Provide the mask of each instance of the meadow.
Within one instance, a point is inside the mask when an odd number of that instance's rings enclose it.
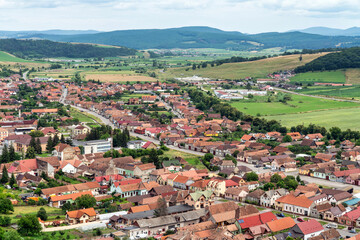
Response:
[[[360,126],[360,108],[350,108],[348,109],[336,109],[323,111],[319,111],[306,113],[291,114],[272,116],[266,116],[265,119],[272,120],[277,120],[282,124],[287,127],[295,126],[300,124],[309,125],[310,123],[325,127],[328,129],[332,127],[338,127],[343,130],[350,129],[354,130],[358,130]]]
[[[353,84],[360,84],[360,69],[356,68],[352,68],[354,69],[346,69],[345,73],[346,79],[346,83]]]
[[[312,84],[316,82],[323,83],[344,83],[346,82],[345,71],[339,70],[335,71],[314,72],[301,73],[296,75],[290,79],[291,82],[295,82],[305,84],[311,83]]]
[[[310,95],[316,95],[331,96],[343,98],[360,98],[360,86],[354,85],[356,86],[340,86],[336,87],[328,86],[316,86],[306,87],[300,90],[296,90],[296,93],[297,92]]]
[[[93,80],[97,81],[98,80],[102,82],[128,82],[126,81],[133,82],[152,82],[157,81],[157,79],[152,77],[139,75],[116,74],[85,74],[86,81],[87,80]]]
[[[0,52],[0,62],[29,62],[28,60],[22,59],[8,53],[1,51]]]
[[[197,76],[208,77],[218,79],[242,79],[246,77],[262,78],[266,77],[270,73],[282,70],[294,69],[295,67],[300,66],[317,58],[328,53],[319,53],[317,54],[308,54],[302,55],[302,61],[299,60],[299,55],[292,55],[282,56],[254,61],[250,62],[234,63],[228,63],[213,67],[209,66],[203,68],[192,70],[191,68],[187,67],[167,69],[167,71],[163,73],[159,73],[159,78],[170,78],[177,77],[199,75]]]
[[[90,123],[94,123],[95,121],[91,118],[82,112],[81,112],[78,110],[74,108],[71,108],[70,111],[70,115],[72,118],[76,118],[77,119],[81,122]]]
[[[230,104],[235,107],[240,111],[252,115],[259,115],[263,116],[268,115],[276,115],[296,113],[301,113],[315,111],[332,109],[360,107],[360,104],[348,102],[342,102],[330,100],[304,96],[295,95],[291,95],[292,100],[287,102],[286,104],[279,102],[250,102],[245,100],[235,101],[231,101]]]

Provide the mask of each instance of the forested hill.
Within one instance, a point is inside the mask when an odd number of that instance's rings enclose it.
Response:
[[[183,27],[181,28],[157,29],[121,30],[117,31],[96,33],[94,34],[61,35],[37,34],[25,36],[24,38],[36,38],[62,42],[77,42],[103,44],[119,46],[124,46],[137,49],[164,49],[181,48],[185,49],[192,48],[211,48],[240,50],[256,50],[276,47],[280,47],[286,49],[312,49],[342,47],[349,47],[360,46],[360,37],[346,36],[326,36],[297,32],[291,32],[281,33],[275,32],[256,34],[245,34],[240,32],[228,31],[207,27]]]
[[[136,52],[136,50],[123,47],[102,47],[86,44],[75,44],[55,42],[47,40],[27,40],[5,39],[0,39],[0,50],[7,52],[21,58],[43,58],[56,57],[79,58],[85,58],[108,57],[123,56],[134,55]]]
[[[352,48],[344,49],[338,52],[328,54],[318,58],[302,66],[296,67],[295,72],[299,73],[304,72],[313,71],[334,70],[348,68],[360,68],[360,47],[354,47]]]

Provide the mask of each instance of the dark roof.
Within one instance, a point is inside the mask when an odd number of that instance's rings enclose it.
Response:
[[[150,210],[148,211],[140,212],[136,213],[128,214],[120,216],[120,218],[131,220],[136,220],[148,218],[153,218],[154,216],[154,211],[156,210]],[[168,207],[167,210],[169,215],[172,214],[190,211],[194,210],[194,207],[186,205],[176,205],[174,206]]]

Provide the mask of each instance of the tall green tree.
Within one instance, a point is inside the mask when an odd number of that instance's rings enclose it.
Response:
[[[14,145],[10,145],[8,152],[9,156],[10,163],[11,162],[17,160],[16,157],[17,159],[16,155],[15,150],[13,146]]]
[[[77,198],[76,198],[75,202],[78,209],[86,208],[90,208],[95,206],[96,202],[96,199],[92,196],[88,194],[84,195],[83,195]]]
[[[32,137],[30,141],[30,142],[29,146],[34,148],[35,150],[36,146],[36,141],[35,137]]]
[[[41,143],[39,138],[38,137],[36,141],[35,150],[36,154],[42,154],[42,150]]]
[[[58,136],[56,135],[58,134],[56,134],[53,139],[53,147],[55,147],[60,141]]]
[[[11,175],[11,177],[9,181],[9,185],[12,187],[16,184],[17,184],[14,174],[13,172]]]
[[[27,236],[31,236],[40,234],[42,228],[40,224],[36,215],[24,215],[26,216],[22,216],[18,222],[18,232],[22,235]]]
[[[10,200],[11,199],[4,198],[6,199],[0,199],[0,213],[4,214],[8,214],[10,212],[14,212],[14,209],[12,204]]]
[[[10,158],[7,145],[5,145],[2,152],[1,159],[1,163],[6,163],[10,162]]]
[[[53,149],[54,145],[53,147],[53,142],[51,137],[49,137],[47,142],[46,149],[48,153],[52,153]]]
[[[2,179],[1,177],[0,182],[4,184],[8,182],[9,180],[8,172],[6,166],[4,166],[2,172]]]
[[[26,156],[24,156],[28,159],[32,159],[36,157],[36,155],[35,148],[30,146],[29,146],[26,152]]]
[[[38,216],[41,220],[46,221],[48,217],[46,210],[42,207],[41,207],[37,213],[37,218]]]

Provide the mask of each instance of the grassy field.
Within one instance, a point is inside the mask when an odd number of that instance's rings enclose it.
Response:
[[[94,123],[95,121],[91,118],[78,110],[74,108],[71,108],[70,111],[70,116],[74,118],[76,118],[81,122],[90,123]]]
[[[344,98],[360,98],[360,86],[341,86],[337,87],[323,86],[313,86],[311,87],[307,87],[296,91],[298,92],[311,95],[315,95],[332,96]]]
[[[357,69],[346,69],[345,73],[346,79],[346,83],[353,84],[360,84],[360,69],[356,68]]]
[[[14,206],[14,212],[11,214],[0,214],[0,216],[10,216],[8,217],[12,218],[12,223],[14,223],[21,219],[16,217],[20,215],[22,216],[28,214],[36,214],[39,210],[42,207],[45,209],[48,215],[49,219],[54,219],[58,216],[63,219],[65,217],[64,216],[61,209],[49,207],[49,206]]]
[[[230,104],[238,109],[238,110],[251,115],[255,115],[260,114],[261,116],[268,115],[275,115],[295,113],[308,112],[322,110],[332,109],[347,108],[360,107],[360,104],[347,102],[342,102],[322,99],[310,97],[294,95],[291,95],[292,99],[285,104],[280,102],[256,102],[238,101],[230,102]]]
[[[169,69],[164,73],[159,73],[159,78],[166,78],[188,76],[198,75],[198,76],[222,79],[239,79],[251,76],[252,77],[259,78],[266,77],[267,74],[275,72],[275,71],[292,69],[298,66],[303,65],[327,53],[320,53],[318,54],[309,54],[303,55],[303,60],[299,62],[299,55],[293,55],[283,56],[260,60],[251,62],[235,63],[231,63],[223,64],[219,66],[202,68],[194,70],[190,68],[187,72],[185,68],[177,68]]]
[[[312,72],[302,73],[298,74],[290,79],[291,82],[297,82],[305,84],[309,83],[313,83],[317,82],[322,83],[344,83],[346,82],[345,73],[344,71],[338,70],[336,71]]]
[[[349,109],[339,109],[323,111],[312,112],[308,113],[294,114],[289,114],[278,116],[266,116],[265,118],[269,120],[277,120],[285,126],[289,127],[301,124],[308,125],[311,123],[328,128],[333,127],[339,127],[344,130],[349,129],[358,130],[360,126],[360,108],[351,108]]]
[[[8,53],[1,51],[0,52],[0,62],[29,62],[28,60],[22,59]]]
[[[102,82],[128,82],[126,81],[133,82],[138,82],[136,81],[143,82],[152,82],[157,81],[157,79],[147,76],[134,75],[118,74],[86,74],[86,80],[91,80],[89,79],[95,80],[99,80]]]
[[[133,98],[141,98],[143,96],[149,96],[149,94],[139,94],[135,93],[137,94],[125,94],[121,96],[121,100],[126,101],[128,101],[128,99]]]
[[[189,164],[193,166],[197,169],[204,169],[206,168],[198,158],[199,157],[193,154],[182,152],[172,149],[168,150],[170,151],[165,151],[163,155],[161,156],[165,157],[169,157],[169,159],[171,159],[179,156],[180,157],[184,158]]]

